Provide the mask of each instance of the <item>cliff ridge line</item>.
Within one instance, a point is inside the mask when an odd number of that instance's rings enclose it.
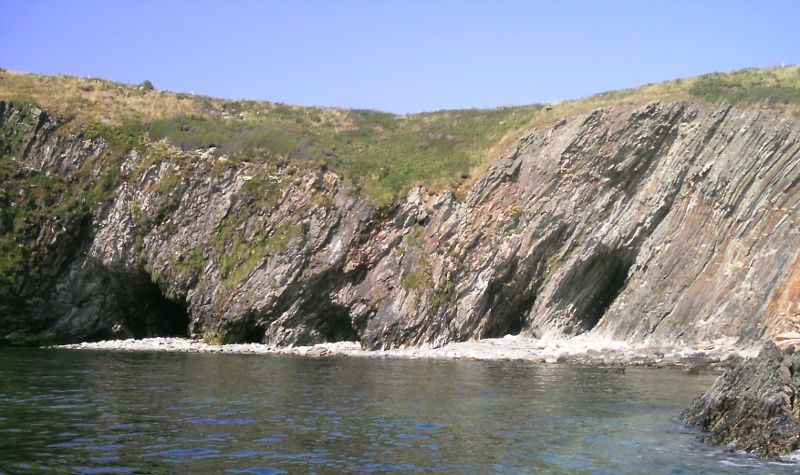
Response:
[[[79,215],[39,216],[15,238],[32,251],[25,256],[39,271],[20,271],[0,286],[5,341],[75,341],[163,335],[188,336],[221,342],[263,342],[277,347],[352,340],[370,349],[433,345],[514,334],[546,338],[584,334],[658,345],[702,345],[722,340],[746,349],[767,338],[791,342],[798,334],[799,313],[792,305],[797,271],[798,122],[782,116],[682,101],[653,103],[631,110],[607,107],[530,129],[497,159],[461,200],[448,190],[436,195],[415,187],[403,199],[380,208],[349,192],[343,178],[322,167],[300,168],[282,161],[233,161],[202,151],[182,151],[165,142],[139,143],[112,166],[113,146],[102,138],[59,136],[57,119],[2,103],[5,140],[21,131],[25,147],[2,158],[18,177],[3,187],[7,210],[35,179],[53,186],[88,175],[92,184],[108,179],[109,190],[86,189],[82,199],[104,192]],[[3,222],[6,236],[20,221]]]

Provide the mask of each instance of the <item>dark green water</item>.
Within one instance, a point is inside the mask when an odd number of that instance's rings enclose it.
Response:
[[[0,474],[35,473],[111,473],[188,474],[192,473],[313,474],[362,472],[475,473],[521,474],[536,473],[794,473],[797,465],[766,463],[698,444],[694,433],[677,425],[681,410],[712,383],[714,375],[688,376],[679,371],[629,368],[625,374],[608,374],[597,368],[506,362],[442,361],[344,358],[338,359],[236,355],[100,352],[87,351],[0,349]]]

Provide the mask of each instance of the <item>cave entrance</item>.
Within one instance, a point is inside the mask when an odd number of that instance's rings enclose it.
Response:
[[[508,335],[516,335],[520,334],[526,322],[526,316],[536,299],[536,294],[529,291],[518,291],[516,286],[511,286],[504,292],[498,292],[495,288],[504,286],[501,281],[499,285],[491,284],[489,290],[490,296],[489,300],[490,316],[487,326],[481,334],[481,338],[498,338]]]
[[[573,295],[565,300],[573,302],[572,325],[571,332],[576,335],[592,330],[599,322],[626,286],[631,262],[621,250],[600,250],[574,273],[574,278],[562,288]]]
[[[487,288],[487,305],[488,313],[486,323],[479,336],[483,338],[498,338],[507,335],[517,335],[521,333],[527,322],[527,317],[536,300],[537,296],[539,278],[537,274],[539,269],[533,263],[536,259],[530,258],[522,264],[515,258],[508,261],[507,265],[495,280],[491,282]]]
[[[152,281],[149,275],[144,274],[138,278],[130,279],[126,295],[129,297],[122,302],[128,328],[135,338],[164,337],[189,337],[189,332],[190,317],[185,302],[177,302],[166,297],[157,284]]]
[[[228,322],[222,327],[219,334],[223,336],[223,343],[263,343],[265,336],[265,328],[259,324],[253,312],[247,312],[242,318],[238,319],[234,322]]]
[[[357,332],[353,326],[349,312],[347,308],[341,305],[330,302],[327,306],[323,307],[318,314],[319,318],[318,331],[325,336],[328,340],[333,342],[342,341],[359,341],[359,337]]]
[[[598,287],[593,296],[590,300],[585,311],[580,319],[579,325],[583,331],[590,331],[596,326],[607,311],[626,286],[628,273],[630,266],[625,263],[622,259],[617,258],[613,258],[605,266],[603,273],[599,279]]]

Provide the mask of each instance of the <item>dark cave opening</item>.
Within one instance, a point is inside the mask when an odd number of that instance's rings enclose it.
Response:
[[[303,303],[300,307],[292,311],[292,316],[280,322],[281,331],[275,332],[273,327],[267,328],[266,339],[272,344],[279,346],[285,346],[290,344],[303,346],[329,342],[350,341],[361,341],[359,334],[354,325],[348,308],[340,304],[332,302],[329,295],[323,294]],[[268,318],[265,320],[274,322],[276,318]]]
[[[507,335],[519,335],[526,324],[526,316],[536,299],[536,294],[532,292],[518,291],[515,286],[510,287],[510,291],[502,292],[498,289],[506,286],[503,282],[494,282],[489,289],[489,308],[491,308],[491,318],[488,325],[482,333],[481,338],[498,338]]]
[[[489,310],[487,322],[480,335],[481,338],[498,338],[507,335],[519,335],[527,323],[527,314],[537,298],[536,289],[530,285],[537,279],[533,278],[535,267],[526,264],[520,265],[517,259],[511,259],[498,278],[491,282],[487,289],[487,306]]]
[[[587,293],[585,303],[576,315],[577,319],[575,333],[581,333],[592,330],[599,322],[626,286],[630,264],[618,251],[611,251],[597,256],[589,263],[584,273],[586,280],[583,284]]]
[[[177,302],[166,297],[159,287],[146,275],[136,279],[131,279],[128,283],[127,301],[122,301],[123,311],[126,316],[126,326],[135,338],[162,337],[188,337],[189,331],[190,317],[185,302]]]
[[[486,330],[481,334],[481,338],[500,338],[507,335],[519,335],[524,327],[525,321],[525,314],[521,312],[516,313],[510,313],[503,315],[503,318],[493,321],[491,326],[488,326]]]
[[[319,332],[332,342],[341,341],[359,341],[359,337],[356,330],[353,326],[350,314],[346,307],[332,302],[320,309],[318,313],[318,321],[320,322],[317,328]]]
[[[235,323],[231,323],[223,328],[224,343],[263,343],[266,332],[264,326],[260,324],[254,314],[252,312],[245,315],[245,317],[238,319]]]

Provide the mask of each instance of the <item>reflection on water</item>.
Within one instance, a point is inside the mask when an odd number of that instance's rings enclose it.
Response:
[[[0,349],[0,474],[52,471],[56,473],[245,473],[249,474],[375,472],[412,472],[525,474],[530,473],[793,473],[796,466],[769,464],[700,445],[692,432],[678,427],[677,418],[683,408],[712,383],[714,375],[688,376],[676,370],[629,369],[625,374],[613,374],[594,368],[512,362],[397,360],[348,358],[317,359],[283,356],[98,352],[51,350]]]

